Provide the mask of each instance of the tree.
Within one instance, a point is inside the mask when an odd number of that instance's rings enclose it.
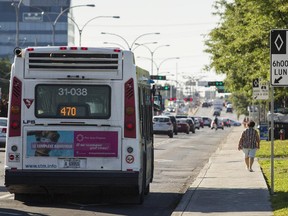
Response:
[[[260,78],[265,81],[269,81],[270,73],[270,61],[269,34],[271,29],[282,28],[287,28],[288,20],[288,2],[280,0],[234,0],[233,2],[225,0],[217,0],[214,6],[216,11],[215,15],[220,17],[220,24],[208,34],[208,39],[204,42],[207,47],[205,51],[211,55],[211,61],[207,68],[208,70],[214,69],[217,74],[226,74],[225,85],[225,89],[232,93],[231,99],[234,101],[241,99],[241,103],[237,103],[237,112],[245,113],[247,106],[252,103],[252,80],[256,78]],[[287,94],[283,89],[277,91],[276,99]]]
[[[9,91],[9,86],[10,72],[11,64],[8,58],[6,59],[0,59],[0,85],[2,93],[2,94],[7,96]]]

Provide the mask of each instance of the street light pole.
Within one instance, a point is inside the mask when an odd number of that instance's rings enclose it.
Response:
[[[156,66],[157,72],[157,76],[159,73],[159,72],[161,65],[165,62],[169,60],[178,59],[180,59],[180,57],[173,57],[167,58],[162,61],[161,61],[159,65],[156,64],[155,60],[154,60],[150,58],[138,56],[137,58],[141,58],[151,60],[151,63],[152,61],[155,66]]]
[[[123,49],[125,49],[125,47],[118,43],[108,42],[102,42],[105,44],[110,44],[118,46],[122,48]]]
[[[74,23],[78,30],[79,34],[79,46],[81,46],[82,38],[82,34],[85,27],[92,21],[98,18],[115,18],[117,19],[121,17],[119,16],[97,16],[89,20],[84,24],[82,28],[80,28],[73,18],[69,17],[67,17],[71,19],[70,20]]]
[[[159,32],[151,33],[147,33],[140,35],[133,41],[131,45],[129,45],[128,41],[122,36],[114,33],[102,32],[101,33],[101,34],[105,34],[112,35],[116,36],[120,38],[124,41],[127,46],[129,50],[132,50],[133,46],[139,38],[143,37],[143,36],[155,34],[160,34]]]
[[[17,48],[19,45],[19,12],[20,6],[23,0],[18,1],[20,2],[14,2],[10,5],[15,7],[16,19],[16,31],[15,44]]]
[[[52,24],[52,44],[54,47],[55,43],[55,28],[57,23],[59,19],[64,13],[73,8],[80,7],[95,7],[95,5],[93,4],[88,4],[84,5],[78,5],[70,7],[67,8],[61,11],[58,15],[55,20]]]
[[[161,65],[165,62],[169,60],[177,59],[181,59],[178,57],[170,57],[172,58],[167,58],[160,62],[159,66],[157,68],[157,74],[158,76],[159,72]],[[176,72],[176,80],[177,78],[177,70]]]
[[[161,45],[157,47],[152,51],[149,47],[144,44],[139,44],[135,43],[135,45],[143,46],[148,49],[151,55],[151,75],[153,75],[153,60],[155,51],[162,47],[166,47],[170,46],[169,44],[165,45]]]

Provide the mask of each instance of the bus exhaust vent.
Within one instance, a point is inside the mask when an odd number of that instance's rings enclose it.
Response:
[[[118,54],[113,53],[109,54],[103,54],[77,53],[41,53],[33,52],[29,54],[29,61],[28,66],[29,70],[48,70],[52,72],[53,69],[58,70],[67,70],[71,71],[80,70],[95,71],[100,70],[98,71],[108,70],[106,71],[118,70],[119,58]]]

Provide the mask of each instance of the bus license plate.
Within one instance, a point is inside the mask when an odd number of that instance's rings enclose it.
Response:
[[[80,168],[80,159],[65,159],[64,162],[64,168]]]

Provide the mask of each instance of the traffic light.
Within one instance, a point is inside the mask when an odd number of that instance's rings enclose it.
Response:
[[[150,75],[150,79],[157,80],[166,80],[166,76],[158,75]]]
[[[163,89],[161,90],[170,90],[170,86],[163,86]]]

